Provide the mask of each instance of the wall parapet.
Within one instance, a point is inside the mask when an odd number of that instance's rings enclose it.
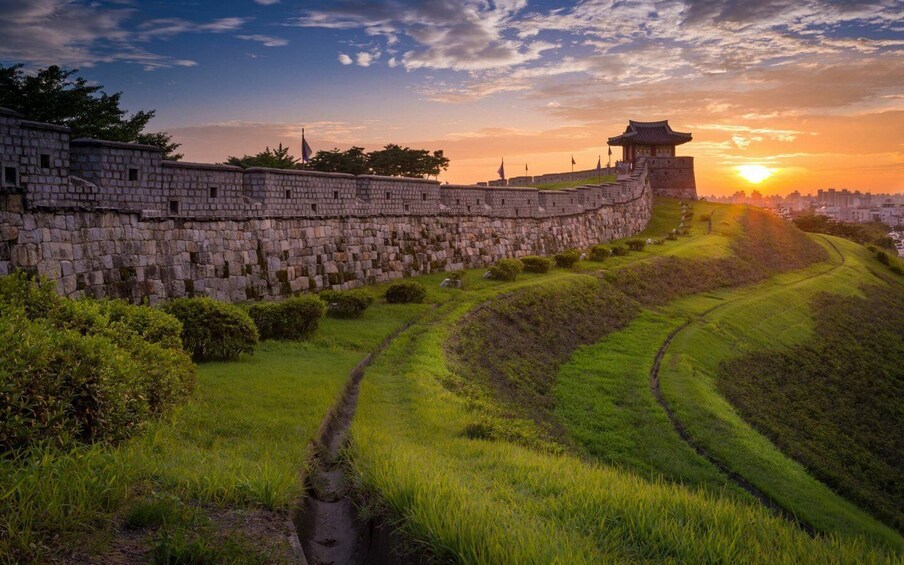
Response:
[[[227,165],[163,161],[159,148],[87,139],[70,141],[67,129],[28,122],[15,112],[0,111],[0,276],[19,268],[50,278],[62,295],[156,300],[201,295],[232,301],[271,298],[327,288],[341,289],[425,273],[486,266],[501,258],[553,253],[629,236],[645,228],[651,213],[650,167],[640,161],[630,175],[616,183],[590,184],[560,191],[543,191],[533,187],[444,185],[432,180],[260,168],[243,169]]]

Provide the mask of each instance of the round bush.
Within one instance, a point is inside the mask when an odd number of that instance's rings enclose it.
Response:
[[[189,395],[195,384],[196,368],[181,347],[179,322],[163,312],[119,302],[65,299],[46,292],[52,285],[31,280],[21,275],[0,278],[0,382],[0,450],[26,447],[38,442],[49,442],[57,446],[124,439],[148,417],[162,412]]]
[[[555,263],[558,268],[572,268],[579,262],[581,253],[578,250],[572,249],[555,254]]]
[[[292,340],[302,338],[315,331],[326,312],[326,307],[320,298],[313,296],[301,296],[285,299],[278,302],[267,302],[255,304],[249,309],[249,313],[256,326],[262,339]]]
[[[489,268],[489,270],[493,279],[507,281],[514,281],[519,273],[523,270],[523,265],[521,261],[516,259],[501,259]]]
[[[608,258],[611,254],[609,248],[603,245],[595,245],[590,248],[589,256],[592,261],[603,261]]]
[[[630,250],[635,251],[641,251],[645,248],[646,244],[645,240],[637,239],[626,240],[626,244]]]
[[[611,250],[611,256],[625,256],[629,254],[629,250],[624,247],[619,245],[614,245]]]
[[[161,309],[177,318],[183,325],[181,336],[184,349],[197,361],[220,360],[230,360],[238,358],[242,353],[253,353],[258,341],[258,333],[254,323],[246,312],[235,306],[217,301],[209,297],[175,299],[163,305]]]
[[[523,265],[524,271],[536,273],[545,273],[549,271],[552,266],[552,260],[546,257],[534,256],[528,256],[520,258]]]
[[[876,253],[876,257],[879,262],[884,264],[886,265],[890,265],[890,260],[889,256],[886,252],[882,251],[877,251]]]
[[[385,296],[388,303],[422,303],[426,297],[426,288],[420,283],[413,281],[406,281],[392,284],[388,287]]]
[[[369,293],[361,289],[356,289],[352,290],[344,291],[325,290],[320,293],[320,299],[326,304],[327,312],[330,316],[346,318],[355,318],[360,317],[363,313],[374,301],[374,297]]]

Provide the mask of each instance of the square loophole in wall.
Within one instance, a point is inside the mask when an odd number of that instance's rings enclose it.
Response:
[[[285,199],[287,199],[287,200],[292,198],[292,193],[290,189],[286,189],[288,190],[285,190]]]
[[[179,201],[177,200],[171,200],[169,203],[169,210],[171,214],[178,214],[179,212]]]
[[[214,186],[210,186],[209,189],[209,197],[210,199],[214,199],[218,198],[218,187]]]
[[[39,159],[40,161],[40,167],[43,169],[48,169],[51,167],[50,160],[50,155],[48,154],[41,154]]]
[[[3,179],[5,184],[15,186],[18,184],[18,176],[16,167],[8,167],[4,167]]]
[[[139,179],[139,170],[136,168],[129,168],[128,171],[128,180],[131,181],[138,181]]]

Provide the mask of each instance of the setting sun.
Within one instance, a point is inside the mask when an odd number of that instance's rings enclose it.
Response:
[[[752,183],[757,184],[773,175],[773,169],[760,165],[742,165],[737,167],[738,173],[744,179]]]

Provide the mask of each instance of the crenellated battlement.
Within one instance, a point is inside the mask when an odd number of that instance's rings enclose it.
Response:
[[[617,183],[581,186],[572,193],[550,194],[535,188],[512,186],[468,187],[442,185],[434,180],[257,168],[243,169],[225,165],[165,161],[161,149],[145,145],[90,139],[69,140],[66,128],[26,121],[10,110],[0,109],[0,163],[15,171],[16,179],[4,183],[5,188],[22,190],[27,207],[59,209],[101,210],[140,213],[149,218],[284,218],[455,215],[537,218],[575,214],[636,197],[643,189],[644,168],[638,168],[638,174]]]
[[[271,298],[327,288],[341,289],[413,275],[487,266],[499,259],[536,254],[549,255],[565,249],[580,248],[635,234],[648,223],[652,202],[648,165],[641,158],[631,173],[615,183],[588,185],[556,192],[527,187],[442,185],[434,180],[340,174],[165,161],[159,148],[91,139],[71,139],[67,129],[28,121],[11,111],[0,110],[0,276],[19,268],[51,279],[61,294],[156,301],[175,297],[203,295],[231,301]]]

